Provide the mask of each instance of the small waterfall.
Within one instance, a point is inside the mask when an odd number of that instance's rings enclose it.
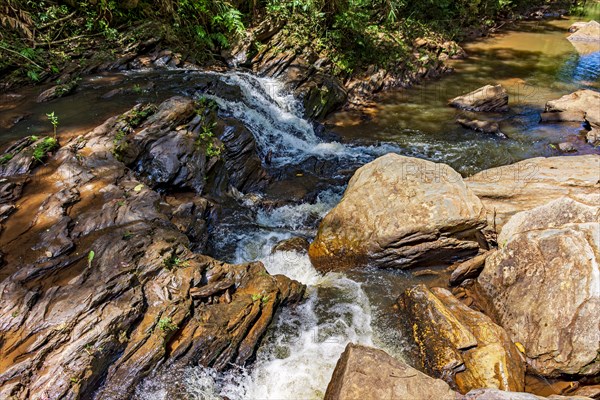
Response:
[[[349,342],[373,346],[372,312],[369,299],[360,284],[339,273],[322,274],[315,270],[306,254],[291,252],[272,252],[273,246],[280,241],[294,236],[313,237],[316,232],[316,224],[341,198],[345,187],[334,187],[320,193],[314,202],[282,206],[274,209],[261,209],[253,211],[254,221],[224,223],[213,233],[216,237],[218,257],[230,262],[262,261],[270,274],[282,274],[308,285],[305,302],[294,308],[284,308],[259,350],[252,366],[246,369],[238,367],[224,373],[201,367],[194,367],[148,379],[137,390],[136,399],[166,400],[166,387],[171,388],[175,385],[183,398],[206,400],[220,399],[224,396],[231,400],[261,399],[322,399],[338,359]],[[348,165],[365,163],[380,155],[399,149],[395,146],[384,144],[372,146],[352,146],[334,142],[324,142],[316,134],[311,123],[302,119],[302,104],[285,92],[280,82],[239,72],[217,73],[211,72],[202,74],[217,75],[220,82],[239,89],[237,98],[232,98],[231,93],[219,96],[210,91],[201,95],[217,102],[223,115],[233,117],[243,122],[252,132],[262,153],[272,152],[272,163],[276,166],[299,163],[311,156],[327,159],[336,158]],[[253,204],[245,204],[251,210]]]
[[[319,400],[323,397],[337,360],[349,342],[373,345],[374,333],[371,325],[372,319],[370,302],[360,284],[339,273],[322,274],[315,270],[307,255],[294,252],[271,252],[272,246],[280,240],[291,237],[296,231],[313,236],[314,228],[309,227],[303,217],[312,214],[318,217],[323,216],[338,202],[344,188],[333,188],[322,193],[313,204],[288,205],[268,211],[262,210],[258,212],[256,229],[240,233],[233,238],[238,244],[233,262],[260,260],[271,274],[283,274],[307,285],[307,295],[303,303],[294,309],[284,308],[257,354],[256,360],[250,368],[237,368],[221,374],[207,368],[195,367],[147,380],[137,391],[136,398],[147,400],[167,400],[165,387],[174,388],[173,375],[177,376],[176,385],[182,393],[182,398],[205,400],[220,399],[222,395],[232,400],[260,399],[268,400],[294,399]]]
[[[400,152],[399,148],[393,144],[385,143],[368,146],[355,146],[334,142],[326,142],[320,139],[315,132],[313,124],[303,118],[303,104],[286,90],[280,81],[240,72],[230,72],[224,73],[210,72],[205,74],[216,76],[225,84],[239,88],[241,94],[239,98],[232,98],[215,94],[197,94],[213,100],[219,105],[221,114],[241,120],[255,137],[260,151],[264,155],[272,153],[272,163],[276,166],[298,163],[311,156],[346,161],[365,163],[381,155],[391,152]]]

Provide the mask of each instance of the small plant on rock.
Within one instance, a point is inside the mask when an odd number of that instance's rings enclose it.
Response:
[[[46,115],[53,127],[53,137],[56,138],[57,132],[57,128],[59,124],[59,122],[58,118],[55,114],[54,112],[50,113],[47,113]]]
[[[171,318],[167,317],[163,318],[161,318],[158,323],[158,327],[164,332],[169,332],[178,330],[178,326],[172,322]]]
[[[52,137],[47,137],[42,140],[42,142],[36,145],[33,150],[33,159],[39,162],[42,163],[49,153],[58,147],[58,142],[56,138]]]
[[[185,260],[183,260],[173,254],[167,258],[163,261],[164,266],[169,270],[170,270],[176,267],[185,267],[189,266],[189,262]]]

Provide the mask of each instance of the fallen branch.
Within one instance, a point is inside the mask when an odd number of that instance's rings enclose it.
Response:
[[[88,35],[82,35],[71,37],[64,39],[53,41],[52,42],[38,43],[34,44],[37,46],[50,46],[58,44],[61,44],[66,42],[78,40],[80,39],[94,37],[104,34],[101,32],[97,33]]]
[[[43,24],[37,28],[39,29],[37,30],[41,30],[59,23],[69,19],[73,17],[76,13],[76,11],[75,11],[70,14],[66,16],[56,20]]]
[[[19,56],[25,59],[35,66],[39,68],[40,69],[45,69],[42,67],[26,56],[16,51],[5,47],[1,45],[0,44],[0,49]]]

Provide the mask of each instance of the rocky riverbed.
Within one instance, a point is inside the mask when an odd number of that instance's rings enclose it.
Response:
[[[543,124],[577,123],[585,139],[581,154],[531,158],[486,169],[466,177],[439,157],[413,157],[392,141],[349,141],[304,117],[321,117],[329,107],[311,107],[312,87],[329,87],[326,80],[294,87],[305,98],[303,104],[289,92],[291,85],[245,73],[185,70],[172,74],[135,76],[161,90],[160,100],[131,105],[90,129],[72,129],[66,134],[26,135],[4,146],[0,159],[0,397],[19,399],[243,399],[247,398],[404,399],[483,399],[600,398],[600,156],[597,151],[598,92],[589,88],[545,100],[545,108],[536,114]],[[510,114],[511,94],[495,83],[445,100],[483,120],[493,111]],[[279,58],[265,50],[263,66],[293,74],[286,53]],[[93,98],[106,100],[126,94],[126,85],[105,89]],[[134,56],[121,65],[145,61]],[[484,140],[510,141],[497,135]],[[174,54],[156,55],[149,63]],[[47,98],[51,106],[65,100]]]

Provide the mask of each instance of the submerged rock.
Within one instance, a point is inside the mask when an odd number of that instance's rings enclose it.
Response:
[[[600,254],[600,206],[597,198],[587,205],[564,197],[539,207],[514,215],[504,227],[498,239],[501,248],[488,258],[484,269],[478,278],[478,282],[490,299],[495,313],[514,341],[522,344],[530,368],[537,374],[551,377],[565,375],[584,376],[597,375],[600,371],[598,328],[600,321],[600,286],[598,282]]]
[[[490,134],[494,134],[501,138],[508,138],[505,134],[500,131],[499,124],[496,122],[492,121],[472,120],[464,118],[460,118],[456,120],[460,125],[466,128],[485,133]]]
[[[278,251],[292,251],[306,254],[310,245],[308,241],[304,238],[298,237],[295,237],[281,241],[274,246],[272,250],[272,254]]]
[[[444,381],[430,377],[402,362],[395,359],[381,350],[363,346],[349,344],[338,361],[324,398],[326,400],[369,400],[392,399],[411,399],[452,400],[461,399],[460,395],[452,391]]]
[[[581,156],[568,156],[529,159],[510,165],[494,168],[480,172],[465,180],[467,187],[480,198],[484,205],[487,213],[488,227],[498,232],[511,216],[518,212],[531,209],[563,196],[590,201],[596,201],[600,195],[600,155],[583,155]]]
[[[350,181],[343,197],[339,204],[327,214],[321,223],[316,237],[309,249],[310,258],[316,268],[322,271],[341,270],[368,264],[380,267],[410,268],[417,265],[446,263],[460,257],[476,254],[479,248],[478,232],[485,224],[485,214],[480,200],[467,188],[459,174],[447,165],[393,154],[388,154],[358,169]]]
[[[427,289],[423,284],[406,290],[398,301],[407,331],[417,345],[421,362],[425,371],[431,375],[445,380],[462,393],[479,388],[497,388],[510,391],[522,391],[524,387],[525,368],[517,349],[504,329],[492,322],[490,318],[464,305],[447,290],[440,288]]]
[[[508,111],[508,95],[505,89],[500,85],[487,85],[483,87],[464,95],[453,98],[449,101],[449,105],[464,110],[482,112],[503,112]]]

